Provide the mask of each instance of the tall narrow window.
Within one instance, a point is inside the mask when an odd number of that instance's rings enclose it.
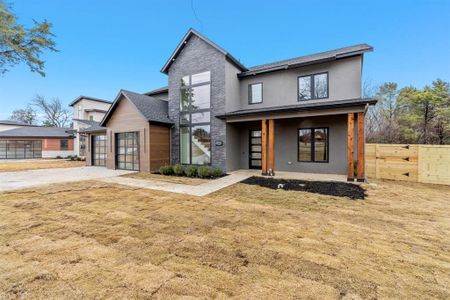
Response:
[[[249,95],[248,93],[249,104],[253,104],[262,103],[263,101],[263,85],[264,84],[260,83],[249,84]]]
[[[61,140],[60,141],[60,150],[63,151],[67,151],[68,149],[68,140],[63,139]]]
[[[180,160],[182,164],[187,164],[206,165],[211,163],[211,143],[210,120],[211,97],[210,94],[211,87],[210,83],[211,79],[211,75],[209,71],[185,76],[181,79],[180,103]]]
[[[303,162],[328,162],[329,156],[328,151],[329,147],[328,136],[328,128],[309,128],[305,129],[298,129],[298,161]]]
[[[328,73],[322,73],[318,74],[310,75],[298,77],[298,100],[300,101],[304,100],[328,98]]]

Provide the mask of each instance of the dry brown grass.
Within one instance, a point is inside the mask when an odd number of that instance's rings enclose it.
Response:
[[[56,160],[50,159],[48,160],[25,161],[13,162],[15,161],[5,162],[0,162],[0,172],[5,172],[20,171],[40,169],[60,168],[64,168],[77,167],[85,166],[85,161],[76,161]]]
[[[154,174],[147,172],[141,172],[137,173],[133,173],[124,175],[121,176],[126,177],[127,177],[139,179],[146,179],[155,180],[173,183],[179,184],[194,185],[199,185],[205,183],[209,181],[208,179],[194,178],[186,177],[170,176],[158,174]]]
[[[404,183],[382,182],[375,188],[369,187],[369,198],[363,201],[298,192],[279,191],[238,184],[203,198],[105,184],[91,181],[0,194],[0,298],[20,297],[37,298],[166,298],[170,297],[303,298],[417,298],[449,299],[450,273],[450,187]]]

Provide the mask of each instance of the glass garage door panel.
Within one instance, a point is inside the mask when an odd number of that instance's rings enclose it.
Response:
[[[138,132],[128,132],[124,133],[116,133],[116,168],[120,169],[131,170],[139,170],[139,149]]]
[[[2,140],[0,143],[0,159],[25,159],[42,158],[42,144],[40,140]]]

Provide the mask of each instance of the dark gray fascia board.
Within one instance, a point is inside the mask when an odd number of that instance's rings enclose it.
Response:
[[[373,47],[364,43],[359,45],[351,46],[346,48],[356,47],[360,47],[363,49],[354,50],[341,53],[333,53],[340,50],[338,49],[324,52],[310,55],[303,56],[292,59],[284,60],[279,62],[269,63],[267,67],[261,66],[250,67],[248,71],[242,72],[238,74],[238,77],[246,77],[264,73],[272,72],[282,70],[297,68],[304,66],[332,61],[349,57],[355,56],[362,55],[366,52],[370,52],[373,51]],[[316,58],[315,60],[314,56],[322,55],[328,52],[332,53],[331,54],[324,57]],[[295,62],[295,60],[299,60],[307,58],[308,56],[312,56],[310,60],[306,60],[299,62]]]
[[[143,93],[144,95],[151,96],[155,94],[158,94],[168,92],[168,86],[164,86],[164,87],[159,88]]]
[[[324,101],[312,103],[308,103],[296,105],[283,106],[271,107],[267,108],[253,109],[241,110],[227,113],[220,115],[216,115],[217,118],[224,119],[231,117],[235,117],[255,115],[265,114],[270,113],[274,113],[310,111],[326,109],[337,108],[341,108],[357,106],[366,105],[375,105],[378,100],[374,98],[366,98],[364,99],[359,98],[355,99],[351,99],[332,101]]]
[[[195,35],[220,52],[231,62],[237,66],[242,71],[247,71],[248,69],[236,59],[232,55],[222,48],[194,29],[190,28],[167,61],[162,68],[161,72],[168,75],[168,70],[178,55],[187,43],[191,36]]]
[[[74,105],[78,102],[83,99],[94,101],[110,104],[113,103],[107,100],[96,98],[88,96],[84,96],[82,95],[78,97],[69,104],[69,106],[73,106]]]

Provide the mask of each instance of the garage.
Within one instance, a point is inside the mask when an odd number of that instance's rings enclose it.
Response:
[[[139,171],[139,149],[138,132],[125,132],[123,133],[116,133],[116,168],[118,169]]]
[[[0,140],[0,159],[27,159],[42,158],[42,140]]]
[[[93,135],[92,138],[92,165],[95,166],[106,166],[107,150],[106,148],[107,144],[106,139],[106,135]]]

